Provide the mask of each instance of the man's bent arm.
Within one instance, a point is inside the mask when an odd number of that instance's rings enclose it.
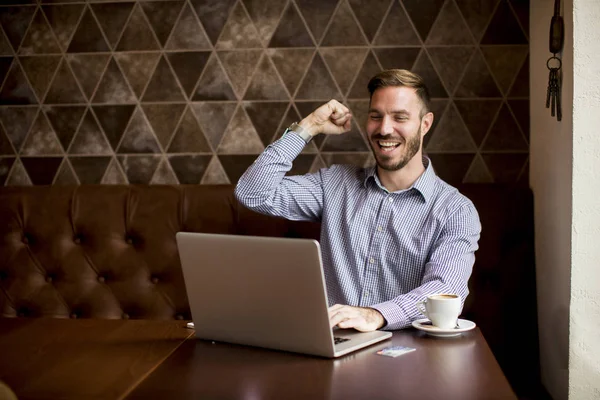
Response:
[[[425,300],[427,296],[438,293],[451,293],[460,295],[463,305],[468,293],[468,281],[471,274],[475,258],[474,252],[478,249],[478,241],[480,236],[481,228],[477,212],[473,205],[469,203],[458,210],[449,218],[439,238],[435,243],[425,269],[421,285],[408,293],[399,296],[389,301],[369,306],[380,312],[388,323],[382,329],[389,330],[396,330],[410,326],[413,321],[420,318],[426,318],[416,309],[416,303]]]
[[[291,169],[293,160],[300,154],[306,144],[301,137],[292,132],[288,132],[281,138],[268,146],[265,150],[246,171],[238,181],[235,191],[235,195],[238,201],[246,207],[258,212],[281,217],[292,220],[305,220],[316,221],[320,220],[323,202],[322,182],[320,173],[286,177],[285,174]]]

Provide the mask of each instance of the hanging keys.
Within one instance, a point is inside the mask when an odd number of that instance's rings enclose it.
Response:
[[[546,107],[551,109],[551,116],[556,116],[558,121],[561,121],[562,115],[560,88],[559,71],[561,67],[561,60],[553,55],[547,62],[547,66],[549,70],[549,81],[547,90]]]

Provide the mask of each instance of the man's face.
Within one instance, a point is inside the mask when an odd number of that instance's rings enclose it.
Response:
[[[402,169],[417,154],[421,155],[422,138],[431,126],[432,114],[427,114],[421,119],[423,105],[416,93],[415,89],[407,87],[385,87],[376,90],[372,96],[366,128],[367,136],[378,166],[384,170],[393,171]]]

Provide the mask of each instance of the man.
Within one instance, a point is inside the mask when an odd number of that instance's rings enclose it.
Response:
[[[394,330],[409,326],[413,320],[422,317],[415,305],[433,293],[453,293],[461,296],[463,303],[468,293],[467,283],[471,273],[481,228],[477,212],[471,201],[437,177],[428,158],[422,156],[423,137],[431,128],[434,117],[429,108],[429,94],[420,76],[405,70],[385,70],[371,79],[367,87],[371,96],[366,135],[376,161],[376,167],[364,168],[346,165],[334,165],[313,174],[285,177],[295,158],[316,134],[342,134],[350,130],[351,115],[350,110],[334,99],[321,106],[299,123],[288,128],[282,138],[270,145],[240,179],[236,188],[236,197],[241,203],[255,211],[294,220],[321,221],[321,247],[330,308],[330,326],[368,331],[379,329]]]

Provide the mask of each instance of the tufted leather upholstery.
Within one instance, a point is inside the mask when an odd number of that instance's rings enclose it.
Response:
[[[175,232],[182,231],[247,234],[252,235],[319,238],[319,224],[287,221],[255,214],[239,205],[233,197],[233,186],[172,186],[0,187],[0,315],[5,317],[114,318],[191,319],[175,241]],[[512,384],[529,379],[537,367],[537,337],[532,197],[530,189],[495,185],[463,185],[458,189],[474,202],[479,212],[483,229],[463,316],[477,323]]]
[[[2,316],[94,318],[122,318],[191,319],[180,268],[174,234],[180,230],[236,233],[237,206],[229,187],[188,186],[176,187],[161,186],[81,186],[67,188],[51,187],[3,188],[0,192],[0,308]]]

